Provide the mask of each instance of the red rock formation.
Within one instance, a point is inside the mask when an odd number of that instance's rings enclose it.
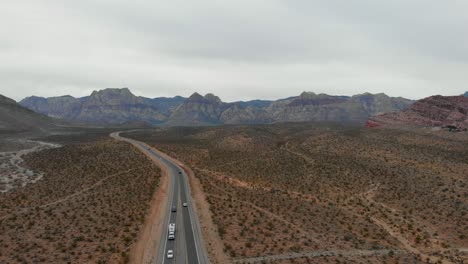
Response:
[[[406,125],[429,126],[445,126],[450,125],[464,128],[468,128],[468,98],[463,96],[444,96],[436,95],[420,100],[413,104],[410,108],[397,112],[388,113],[372,117],[366,124],[367,127],[373,127],[381,125]]]

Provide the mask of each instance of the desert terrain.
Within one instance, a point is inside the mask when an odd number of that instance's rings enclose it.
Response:
[[[220,240],[224,253],[232,262],[239,263],[461,263],[467,262],[468,232],[468,136],[465,132],[455,133],[421,128],[401,130],[389,129],[371,129],[312,124],[284,124],[280,125],[232,126],[197,128],[166,128],[122,134],[148,143],[186,164],[202,185],[216,230],[211,233]]]
[[[130,259],[130,253],[145,220],[151,199],[160,181],[160,169],[138,150],[129,144],[115,141],[108,137],[109,130],[89,130],[59,135],[43,137],[37,140],[52,143],[43,145],[54,147],[41,147],[34,141],[11,141],[2,144],[7,152],[2,153],[2,177],[6,175],[20,175],[13,186],[2,183],[4,193],[0,193],[0,263],[127,263]],[[18,158],[16,154],[28,152]]]

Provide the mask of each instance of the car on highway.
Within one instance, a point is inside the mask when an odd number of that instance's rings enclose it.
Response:
[[[188,203],[184,202],[183,205],[183,207],[187,207],[188,205]]]
[[[176,212],[177,210],[177,209],[174,205],[171,209],[171,212]]]
[[[182,172],[180,171],[177,173],[182,174]]]
[[[168,229],[169,235],[174,235],[176,230],[175,229],[175,223],[170,223]]]
[[[169,241],[170,240],[174,240],[175,239],[175,235],[172,233],[171,232],[168,236]]]
[[[168,259],[172,259],[174,256],[173,250],[169,249],[167,252],[167,257]]]

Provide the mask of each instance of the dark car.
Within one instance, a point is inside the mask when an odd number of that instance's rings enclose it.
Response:
[[[171,209],[171,212],[176,212],[177,209],[174,205]]]
[[[182,172],[180,171],[177,173],[182,174]]]

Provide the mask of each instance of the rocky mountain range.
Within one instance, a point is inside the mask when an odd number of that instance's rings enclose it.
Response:
[[[185,101],[185,98],[179,96],[172,98],[156,98],[152,99],[133,95],[128,88],[110,88],[94,92],[89,96],[77,98],[68,95],[64,96],[46,98],[33,96],[25,98],[18,103],[34,111],[48,115],[48,116],[67,120],[97,124],[119,124],[131,121],[143,121],[152,124],[159,124],[165,121],[176,106]]]
[[[367,127],[402,125],[409,125],[438,127],[451,126],[461,128],[468,128],[468,97],[464,96],[433,96],[417,101],[409,108],[401,111],[383,114],[371,117],[367,123]]]
[[[58,122],[51,118],[41,114],[35,112],[20,105],[13,100],[0,94],[0,132],[8,132],[17,131],[46,130],[50,128],[55,126]]]
[[[143,121],[155,125],[184,126],[228,124],[254,124],[287,122],[320,121],[364,123],[371,116],[383,113],[401,110],[411,105],[412,101],[407,99],[390,97],[384,94],[371,94],[367,93],[350,97],[344,96],[335,96],[305,92],[300,95],[274,101],[258,100],[228,103],[224,102],[218,97],[212,94],[201,95],[195,92],[188,98],[178,96],[171,98],[148,98],[136,96],[127,88],[110,88],[98,91],[94,91],[90,96],[79,98],[67,96],[45,98],[33,96],[23,99],[20,104],[34,111],[53,117],[74,121],[107,124],[119,124],[135,121]]]

